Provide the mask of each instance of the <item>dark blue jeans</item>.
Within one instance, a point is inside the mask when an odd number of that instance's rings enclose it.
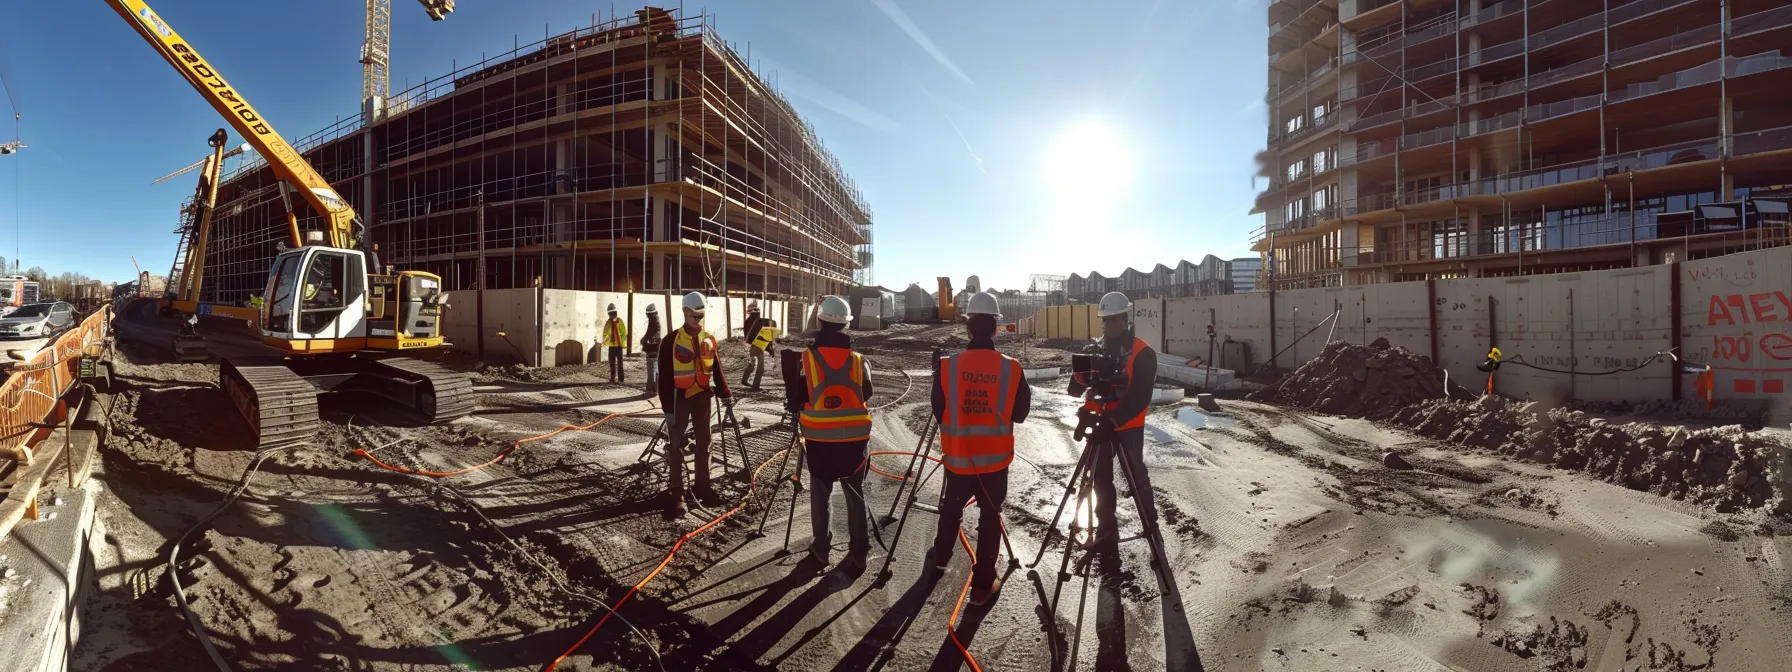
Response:
[[[865,459],[868,441],[835,443],[805,441],[805,459],[811,476],[810,499],[812,527],[812,551],[825,558],[831,546],[831,524],[830,504],[834,483],[839,482],[845,495],[850,554],[864,554],[869,552],[868,523],[868,507],[864,498]]]

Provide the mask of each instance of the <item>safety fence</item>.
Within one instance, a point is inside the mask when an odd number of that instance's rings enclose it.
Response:
[[[100,308],[26,360],[15,365],[10,375],[0,386],[0,453],[23,465],[31,462],[33,440],[59,410],[59,400],[79,378],[81,357],[87,346],[103,344],[109,328],[110,303]]]

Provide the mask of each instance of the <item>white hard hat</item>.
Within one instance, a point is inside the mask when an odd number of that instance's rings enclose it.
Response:
[[[998,298],[993,294],[988,292],[980,292],[971,296],[968,302],[966,315],[987,315],[1000,317]]]
[[[1099,316],[1105,318],[1110,316],[1129,313],[1133,307],[1131,301],[1122,292],[1107,292],[1100,300],[1098,306]]]
[[[817,318],[823,321],[839,324],[846,324],[850,322],[851,318],[850,308],[846,300],[838,296],[831,295],[824,298],[820,305]]]
[[[650,315],[657,314],[657,305],[653,303],[648,303],[645,309],[645,312]]]
[[[682,308],[689,310],[705,310],[707,304],[705,296],[700,292],[693,291],[684,295],[682,299]]]
[[[753,301],[748,304],[746,308],[749,312],[759,312],[759,306],[757,301]]]
[[[608,313],[617,313],[617,308],[615,303],[609,303],[607,309]]]

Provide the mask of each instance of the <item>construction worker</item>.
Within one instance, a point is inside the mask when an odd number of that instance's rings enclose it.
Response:
[[[607,349],[611,383],[624,383],[623,354],[628,341],[628,328],[626,322],[619,317],[616,304],[610,303],[607,308],[608,318],[602,328],[603,342]]]
[[[760,382],[765,379],[765,363],[778,343],[778,321],[774,319],[760,319],[760,305],[747,306],[747,338],[752,339],[747,348],[747,372],[753,374],[753,391],[760,389]],[[747,376],[740,376],[740,383],[747,384]]]
[[[1008,490],[1008,467],[1014,456],[1014,424],[1025,421],[1031,404],[1031,389],[1018,362],[996,351],[994,341],[1000,309],[995,295],[987,292],[971,295],[966,311],[970,342],[964,351],[942,359],[937,366],[932,392],[932,411],[938,421],[945,476],[939,510],[938,526],[931,552],[932,566],[942,573],[952,557],[966,504],[974,498],[979,508],[975,562],[972,574],[970,600],[975,606],[987,603],[1001,587],[996,572],[996,559],[1001,546],[1001,509]]]
[[[657,393],[657,386],[659,378],[657,362],[659,349],[661,344],[661,328],[656,304],[650,302],[645,309],[647,322],[641,341],[641,346],[644,354],[645,364],[646,392],[650,395]]]
[[[1103,324],[1102,353],[1124,363],[1123,370],[1127,383],[1118,401],[1099,403],[1089,399],[1083,407],[1098,414],[1105,431],[1096,434],[1104,440],[1093,441],[1087,449],[1096,451],[1092,468],[1096,495],[1095,512],[1097,532],[1087,544],[1090,548],[1117,542],[1116,491],[1114,480],[1114,463],[1117,455],[1129,463],[1134,481],[1131,485],[1140,507],[1139,515],[1147,530],[1154,529],[1157,519],[1153,490],[1143,460],[1145,416],[1153,393],[1156,369],[1155,352],[1134,334],[1130,325],[1133,304],[1122,292],[1109,292],[1099,300],[1098,312]]]
[[[852,350],[850,337],[843,332],[851,317],[847,301],[835,295],[822,300],[817,317],[821,326],[812,346],[803,352],[799,389],[787,391],[787,408],[798,416],[810,478],[812,535],[810,558],[824,566],[829,562],[831,543],[829,506],[834,484],[838,480],[845,492],[849,537],[848,553],[840,568],[850,574],[864,569],[869,548],[867,510],[863,486],[872,421],[866,402],[873,392],[869,369],[862,356]]]
[[[717,397],[730,404],[732,396],[721,371],[716,340],[704,328],[706,298],[701,292],[690,292],[682,298],[684,325],[662,340],[658,357],[659,377],[658,394],[668,433],[665,456],[669,475],[667,513],[672,516],[682,515],[686,511],[683,460],[686,439],[695,434],[695,484],[690,493],[701,506],[710,507],[721,505],[720,497],[711,486],[710,461],[712,399]]]

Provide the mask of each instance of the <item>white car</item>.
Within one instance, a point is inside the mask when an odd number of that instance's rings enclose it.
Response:
[[[41,338],[73,325],[75,320],[73,306],[65,302],[31,304],[22,306],[0,318],[0,340],[29,339]]]

